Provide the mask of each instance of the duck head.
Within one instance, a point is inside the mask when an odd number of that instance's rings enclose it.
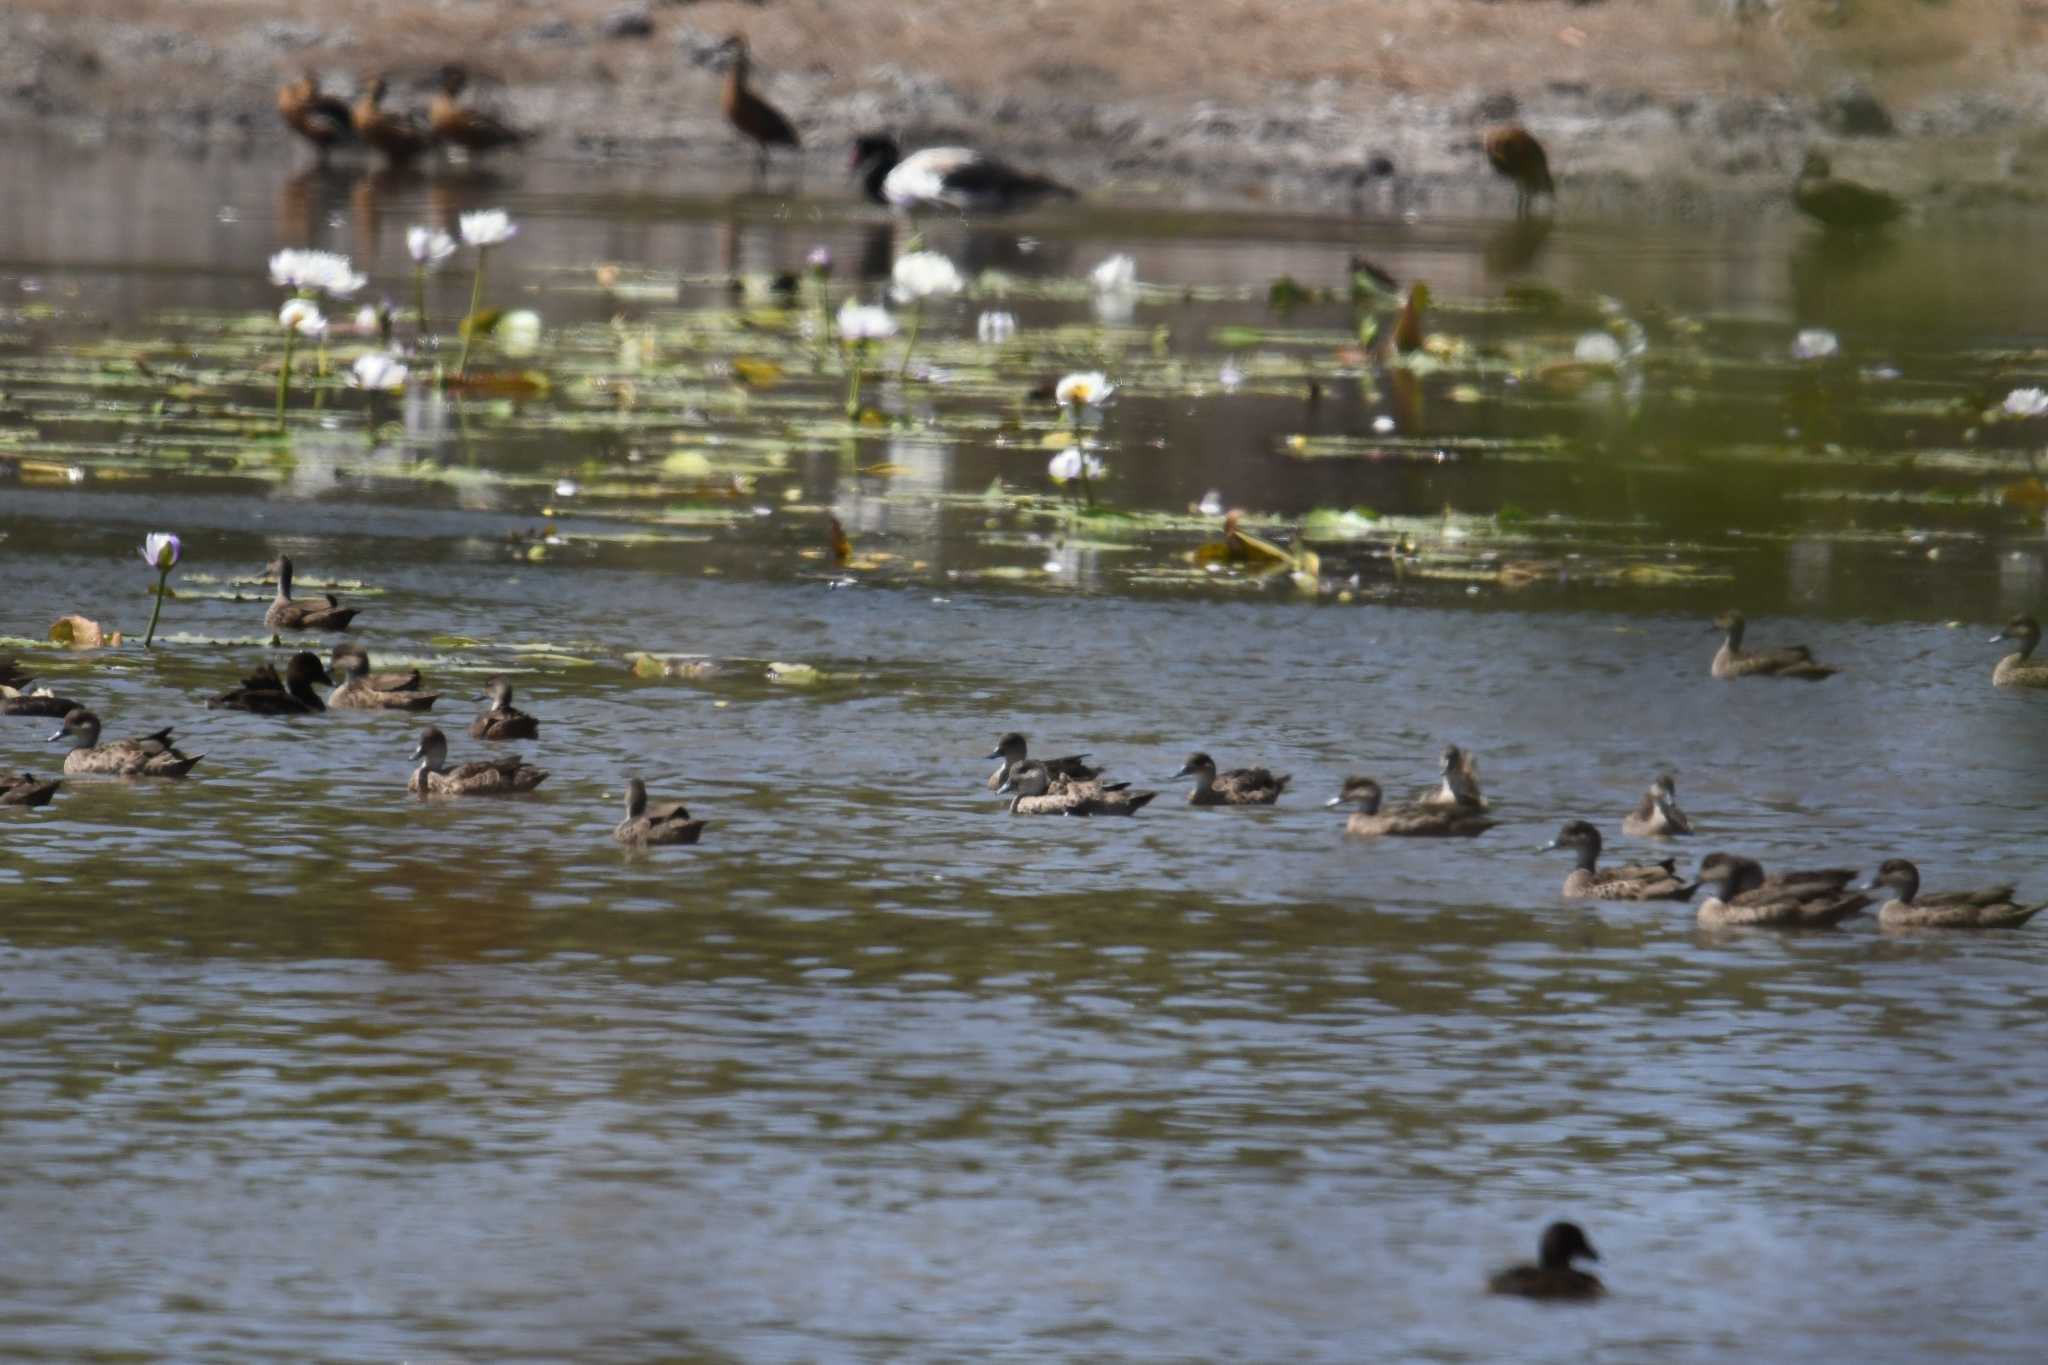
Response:
[[[84,708],[75,708],[65,715],[58,730],[48,737],[48,742],[55,743],[71,736],[75,741],[74,747],[91,748],[97,745],[101,729],[101,721],[97,715]]]
[[[1551,1224],[1544,1230],[1539,1247],[1539,1264],[1546,1269],[1566,1269],[1574,1260],[1582,1258],[1598,1262],[1600,1257],[1581,1228],[1573,1222],[1559,1221]]]
[[[294,571],[291,559],[285,555],[280,555],[266,565],[265,571],[266,575],[274,575],[278,582],[278,598],[289,599]]]
[[[448,743],[446,736],[438,727],[429,726],[420,732],[410,758],[427,771],[439,772],[446,762]]]
[[[1217,771],[1216,766],[1212,758],[1204,752],[1197,751],[1189,756],[1181,767],[1172,777],[1177,778],[1192,776],[1197,778],[1204,785],[1212,783]]]
[[[864,134],[854,139],[848,167],[857,173],[878,166],[884,175],[901,160],[900,147],[893,137],[883,134]]]
[[[1002,760],[1008,762],[1022,762],[1027,756],[1027,738],[1019,732],[1010,732],[1003,735],[997,742],[994,749],[984,757],[987,761]]]
[[[513,687],[507,678],[502,675],[495,675],[486,681],[483,691],[476,700],[489,700],[495,709],[510,709],[513,693]]]
[[[1346,778],[1339,795],[1324,803],[1331,808],[1354,805],[1367,816],[1378,812],[1382,799],[1382,788],[1373,778],[1354,776]]]
[[[637,819],[644,813],[647,803],[647,791],[643,780],[637,777],[628,780],[625,787],[625,806],[628,819]]]
[[[1050,772],[1041,761],[1034,760],[1013,764],[1007,779],[998,789],[999,794],[1013,794],[1020,797],[1034,797],[1046,794],[1051,784]]]
[[[1990,639],[1992,643],[2010,640],[2019,644],[2019,654],[2023,657],[2029,656],[2038,645],[2041,632],[2038,623],[2031,615],[2019,614],[2009,619],[1999,633]]]
[[[1596,862],[1602,847],[1601,835],[1595,826],[1585,820],[1573,820],[1565,824],[1554,839],[1539,850],[1568,849],[1578,852],[1580,866],[1589,868]]]
[[[1714,618],[1710,626],[1711,631],[1725,634],[1731,648],[1739,647],[1747,624],[1741,611],[1730,609],[1722,612]]]
[[[1915,864],[1906,859],[1894,858],[1882,863],[1873,879],[1860,889],[1866,890],[1891,889],[1902,902],[1910,903],[1916,898],[1920,883],[1920,875]]]
[[[1709,889],[1711,894],[1724,900],[1743,892],[1761,887],[1764,882],[1763,868],[1754,859],[1718,851],[1705,855],[1700,864],[1695,889]]]
[[[468,74],[465,68],[456,64],[443,65],[438,74],[438,84],[443,93],[452,98],[460,95],[466,87],[468,80]]]
[[[332,684],[333,680],[326,667],[312,651],[301,651],[291,657],[286,666],[285,680],[289,688],[298,689],[306,687],[315,682]]]

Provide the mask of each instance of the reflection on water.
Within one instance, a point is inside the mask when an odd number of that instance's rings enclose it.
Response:
[[[673,174],[534,163],[491,181],[284,175],[273,165],[66,154],[30,143],[5,153],[41,197],[0,207],[0,369],[19,476],[0,486],[1,634],[31,637],[69,608],[139,625],[147,602],[133,547],[156,526],[186,537],[165,648],[94,659],[28,650],[40,675],[133,734],[175,721],[203,776],[181,786],[71,783],[49,810],[0,819],[6,998],[0,1353],[30,1357],[557,1359],[1725,1359],[2028,1358],[2048,1317],[2006,1274],[2039,1240],[2041,933],[1884,941],[1866,924],[1828,935],[1702,937],[1680,907],[1560,906],[1561,865],[1533,851],[1569,815],[1614,828],[1652,772],[1675,769],[1707,848],[1864,864],[1906,852],[1941,886],[2015,879],[2039,896],[2040,699],[1992,692],[1982,622],[2040,606],[2041,532],[1996,492],[2031,467],[2037,436],[1981,417],[2027,370],[2015,240],[1911,237],[1856,261],[1759,227],[1688,239],[1617,226],[1182,219],[1092,206],[1006,230],[933,223],[935,246],[1016,277],[1070,276],[1128,249],[1148,285],[1247,287],[1227,300],[1137,299],[1126,392],[1101,431],[1120,506],[1178,513],[1205,496],[1292,516],[1329,508],[1530,528],[1528,544],[1462,578],[1420,578],[1380,545],[1324,544],[1325,596],[1147,578],[1188,546],[1025,513],[983,490],[1040,481],[1050,449],[1012,390],[974,377],[972,302],[935,317],[930,363],[954,382],[886,384],[876,402],[915,421],[866,433],[805,428],[796,399],[841,382],[791,354],[782,383],[738,394],[690,338],[725,316],[720,276],[793,269],[815,241],[886,276],[891,235],[849,199],[678,198]],[[402,293],[404,227],[498,202],[525,224],[500,280],[565,336],[564,378],[547,397],[349,396],[295,430],[288,462],[198,426],[264,402],[264,386],[180,357],[194,410],[142,421],[163,386],[93,387],[75,369],[100,331],[176,334],[202,358],[223,315],[274,306],[261,261],[290,241],[346,249]],[[264,655],[258,567],[282,549],[312,578],[361,579],[362,637],[381,668],[421,665],[461,759],[467,697],[508,670],[544,736],[521,749],[552,774],[532,800],[422,806],[403,799],[412,724],[382,713],[276,720],[201,707]],[[1349,310],[1315,303],[1255,344],[1268,279],[1339,280],[1359,243],[1444,301],[1439,326],[1480,352],[1460,373],[1345,371]],[[1504,824],[1468,846],[1346,843],[1322,801],[1353,771],[1420,787],[1446,739],[1477,750]],[[1136,821],[1012,820],[980,786],[990,741],[1010,727],[1168,793]],[[1615,1297],[1591,1313],[1535,1313],[1477,1290],[1561,1214],[1587,1223]],[[1736,600],[1760,643],[1803,640],[1845,672],[1818,688],[1711,684],[1705,616]],[[1166,778],[1192,746],[1296,775],[1276,809],[1188,811]],[[1651,338],[1643,373],[1570,386],[1524,358],[1604,325],[1603,294]],[[700,849],[634,858],[605,838],[629,774],[713,821]],[[606,260],[688,279],[675,300],[611,298],[582,284]],[[1015,298],[1020,341],[1095,322],[1078,296]],[[639,649],[740,661],[699,682],[634,678]],[[855,537],[856,586],[834,590],[819,526],[828,511]],[[0,720],[8,765],[48,767],[47,723]],[[1838,331],[1840,363],[1794,371],[1785,348],[1800,325]],[[695,451],[711,471],[685,493],[633,480]],[[1559,292],[1553,313],[1493,308],[1507,276]],[[1085,354],[1063,342],[1033,356],[1033,384]],[[769,659],[822,669],[811,687],[766,682]],[[1673,586],[1613,564],[1711,568]]]

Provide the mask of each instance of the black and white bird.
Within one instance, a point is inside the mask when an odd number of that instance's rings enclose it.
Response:
[[[962,214],[999,214],[1019,210],[1052,198],[1076,198],[1075,190],[1049,178],[1024,172],[974,150],[962,147],[932,147],[903,155],[895,140],[885,135],[866,135],[855,140],[850,164],[869,199],[903,213],[941,209]]]

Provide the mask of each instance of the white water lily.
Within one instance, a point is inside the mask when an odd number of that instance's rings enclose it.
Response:
[[[1063,484],[1078,478],[1084,478],[1090,481],[1099,480],[1106,474],[1106,464],[1092,453],[1086,453],[1078,447],[1070,447],[1051,458],[1048,467],[1048,475],[1055,483]]]
[[[1220,490],[1212,490],[1206,493],[1199,503],[1197,510],[1207,516],[1220,516],[1224,514],[1225,508]]]
[[[893,294],[900,303],[956,295],[964,289],[965,281],[949,258],[936,252],[923,251],[906,254],[896,261],[892,273]]]
[[[1125,292],[1134,288],[1136,283],[1136,271],[1134,258],[1125,254],[1118,254],[1107,258],[1094,267],[1089,278],[1095,290],[1105,293]]]
[[[2025,418],[2038,417],[2048,413],[2048,392],[2037,386],[2012,390],[2003,401],[2003,410],[2007,415]]]
[[[861,304],[854,300],[848,300],[838,312],[837,325],[842,340],[849,342],[861,342],[885,339],[895,335],[897,326],[893,316],[883,306]]]
[[[508,311],[500,319],[491,333],[502,351],[509,355],[521,356],[530,355],[538,349],[542,333],[542,320],[539,313],[526,309]]]
[[[274,284],[304,292],[324,294],[340,299],[351,295],[367,283],[367,276],[355,271],[348,257],[333,252],[301,249],[287,249],[275,253],[269,260],[270,276]]]
[[[146,563],[160,572],[166,572],[177,564],[181,557],[182,549],[179,537],[175,533],[153,532],[146,535],[141,554]]]
[[[1589,331],[1578,338],[1574,347],[1574,360],[1581,364],[1612,367],[1618,365],[1623,357],[1621,343],[1613,336],[1603,331]]]
[[[1795,336],[1791,350],[1794,357],[1800,360],[1811,360],[1822,359],[1838,354],[1840,347],[1838,337],[1828,329],[1812,328],[1802,330]]]
[[[429,269],[436,268],[456,253],[459,248],[458,243],[445,231],[425,226],[413,226],[408,229],[406,238],[408,254],[416,264]]]
[[[1115,390],[1115,386],[1109,382],[1105,374],[1099,372],[1078,372],[1067,375],[1060,380],[1055,391],[1056,403],[1062,407],[1101,405]]]
[[[360,388],[377,391],[395,391],[405,387],[410,369],[393,355],[380,352],[371,352],[358,357],[351,367],[350,382]]]
[[[311,338],[317,338],[324,335],[328,326],[327,321],[316,304],[308,298],[292,298],[282,307],[278,317],[279,324],[286,332]]]
[[[1013,338],[1017,329],[1017,322],[1013,314],[1006,311],[988,311],[982,313],[977,320],[977,335],[980,342],[986,345],[1002,345]]]
[[[503,209],[490,209],[461,214],[459,220],[459,229],[462,241],[469,245],[482,248],[498,245],[510,240],[519,230]]]

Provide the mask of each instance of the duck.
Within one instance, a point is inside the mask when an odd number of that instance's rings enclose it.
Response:
[[[357,710],[394,710],[415,713],[429,711],[440,698],[439,693],[402,689],[388,689],[377,686],[369,670],[369,658],[366,652],[357,647],[345,651],[337,650],[333,658],[344,679],[328,694],[327,705],[334,709]],[[408,674],[377,675],[418,684],[417,669]]]
[[[1675,777],[1663,773],[1655,778],[1634,809],[1623,818],[1622,831],[1625,837],[1638,838],[1685,836],[1695,833],[1689,820],[1675,802]]]
[[[429,127],[411,112],[395,112],[384,109],[381,102],[388,89],[387,78],[380,73],[369,80],[351,112],[357,134],[365,143],[382,154],[388,164],[396,168],[408,164],[432,146],[433,135]]]
[[[24,772],[18,775],[0,775],[0,806],[35,808],[49,804],[62,784],[60,780],[39,780],[32,773]]]
[[[1009,807],[1011,815],[1050,814],[1090,817],[1134,815],[1158,796],[1157,791],[1129,791],[1129,783],[1103,783],[1098,780],[1079,780],[1056,777],[1042,760],[1029,760],[1012,765],[1009,776],[998,790],[1001,794],[1014,794]]]
[[[1538,1263],[1514,1265],[1489,1277],[1490,1292],[1548,1299],[1593,1299],[1604,1293],[1604,1284],[1594,1275],[1576,1269],[1571,1262],[1581,1258],[1594,1261],[1601,1259],[1581,1228],[1573,1222],[1561,1221],[1548,1225],[1540,1238]]]
[[[335,645],[330,654],[330,669],[346,676],[352,673],[360,673],[362,683],[375,690],[386,692],[407,692],[421,690],[423,679],[417,667],[402,671],[373,672],[370,659],[364,647],[353,641],[342,641]],[[359,665],[346,662],[352,657],[359,658]]]
[[[691,818],[687,809],[680,803],[650,806],[644,781],[636,777],[628,780],[625,794],[626,818],[613,829],[613,840],[632,847],[646,847],[664,845],[695,845],[708,821]]]
[[[529,140],[532,133],[512,126],[491,114],[459,102],[468,82],[468,72],[458,64],[442,67],[439,79],[439,89],[431,99],[428,108],[428,126],[434,138],[467,153],[486,153],[502,147],[517,146]]]
[[[294,571],[292,561],[288,556],[281,555],[267,566],[266,572],[275,574],[278,582],[276,596],[269,605],[264,619],[266,626],[276,632],[287,630],[346,630],[359,609],[341,607],[335,594],[329,593],[320,598],[294,599],[290,596]]]
[[[1829,927],[1866,909],[1872,897],[1847,887],[1855,873],[1838,870],[1766,875],[1757,860],[1717,851],[1702,859],[1694,889],[1707,888],[1711,894],[1697,909],[1697,922],[1708,928],[1751,927],[1805,928]]]
[[[1882,905],[1877,915],[1882,930],[2018,928],[2048,906],[2044,905],[2023,906],[2014,900],[2014,886],[2003,885],[1976,891],[1950,891],[1920,895],[1920,876],[1915,864],[1903,858],[1887,859],[1864,890],[1890,889],[1895,897]]]
[[[419,763],[408,781],[408,791],[421,797],[434,796],[504,795],[531,791],[549,776],[546,771],[523,762],[517,754],[470,762],[452,770],[445,770],[448,743],[444,732],[430,725],[420,732],[411,758]]]
[[[2001,658],[1994,668],[1992,680],[1995,686],[2022,687],[2048,687],[2048,661],[2037,661],[2030,658],[2040,642],[2041,628],[2031,615],[2021,614],[2010,618],[1998,635],[1991,637],[1991,643],[2011,640],[2019,646],[2016,651]]]
[[[1382,788],[1373,778],[1355,776],[1346,778],[1339,795],[1326,802],[1326,807],[1356,806],[1346,821],[1346,835],[1361,837],[1399,836],[1416,837],[1473,837],[1492,827],[1498,822],[1474,808],[1455,804],[1399,804],[1382,808]]]
[[[1730,609],[1713,618],[1711,629],[1725,633],[1725,640],[1711,662],[1710,676],[1723,680],[1754,676],[1820,681],[1839,672],[1838,668],[1815,662],[1808,647],[1799,645],[1756,651],[1745,651],[1742,646],[1746,623],[1742,612]]]
[[[24,671],[21,662],[16,655],[0,655],[0,685],[18,690],[25,688],[35,675]]]
[[[1904,215],[1905,202],[1890,193],[1847,180],[1835,179],[1829,159],[1816,149],[1806,153],[1793,188],[1793,199],[1798,209],[1830,231],[1845,232],[1882,228]]]
[[[1519,123],[1489,128],[1482,137],[1483,152],[1492,169],[1515,184],[1517,195],[1517,217],[1527,217],[1537,195],[1554,196],[1554,185],[1543,145]]]
[[[1022,733],[1013,731],[1002,735],[985,760],[1000,761],[1000,765],[987,780],[987,787],[993,791],[1000,790],[1009,779],[1013,768],[1027,760],[1027,739]],[[1089,765],[1084,761],[1089,755],[1085,753],[1059,758],[1039,760],[1053,778],[1084,782],[1099,778],[1103,771],[1101,767]]]
[[[324,163],[332,148],[353,140],[354,128],[350,108],[343,100],[323,93],[316,72],[306,67],[299,79],[282,84],[276,96],[279,115],[290,128],[314,147],[317,159]]]
[[[973,149],[958,146],[921,149],[904,156],[893,137],[871,133],[855,139],[850,164],[869,200],[907,214],[923,210],[941,210],[964,214],[999,214],[1024,209],[1053,198],[1076,199],[1076,191],[1050,178],[1018,170]]]
[[[0,701],[0,715],[61,718],[74,710],[84,709],[78,701],[44,690],[33,693],[23,693]]]
[[[1689,900],[1695,889],[1677,875],[1675,860],[1621,866],[1603,870],[1596,867],[1603,843],[1596,827],[1585,820],[1568,821],[1544,850],[1563,848],[1577,851],[1578,864],[1565,880],[1561,891],[1565,899],[1633,900]]]
[[[479,700],[491,700],[492,707],[475,718],[467,731],[474,738],[495,741],[538,738],[538,719],[512,706],[513,689],[509,680],[502,676],[493,676],[486,683]]]
[[[273,715],[302,715],[324,712],[327,706],[312,686],[313,682],[332,683],[332,678],[317,656],[309,651],[300,651],[288,659],[282,679],[271,664],[263,663],[239,685],[211,698],[207,704],[210,709],[221,708]]]
[[[800,151],[801,141],[795,128],[783,114],[759,96],[748,84],[751,68],[750,50],[744,34],[733,33],[722,46],[727,62],[721,97],[721,107],[725,117],[734,129],[755,144],[757,174],[767,172],[771,149],[778,146]]]
[[[1203,751],[1191,754],[1174,777],[1196,777],[1196,785],[1189,793],[1188,804],[1198,806],[1225,806],[1270,805],[1276,802],[1291,779],[1290,775],[1276,775],[1264,768],[1235,769],[1219,773],[1212,758]]]
[[[72,737],[76,745],[65,757],[63,772],[76,775],[95,774],[135,777],[184,778],[205,755],[186,755],[175,747],[170,725],[143,737],[100,744],[101,722],[97,715],[80,707],[67,714],[60,729],[48,738],[52,743]]]
[[[1482,810],[1489,806],[1480,789],[1475,756],[1455,744],[1447,744],[1440,754],[1440,784],[1417,794],[1417,804],[1451,806]]]

